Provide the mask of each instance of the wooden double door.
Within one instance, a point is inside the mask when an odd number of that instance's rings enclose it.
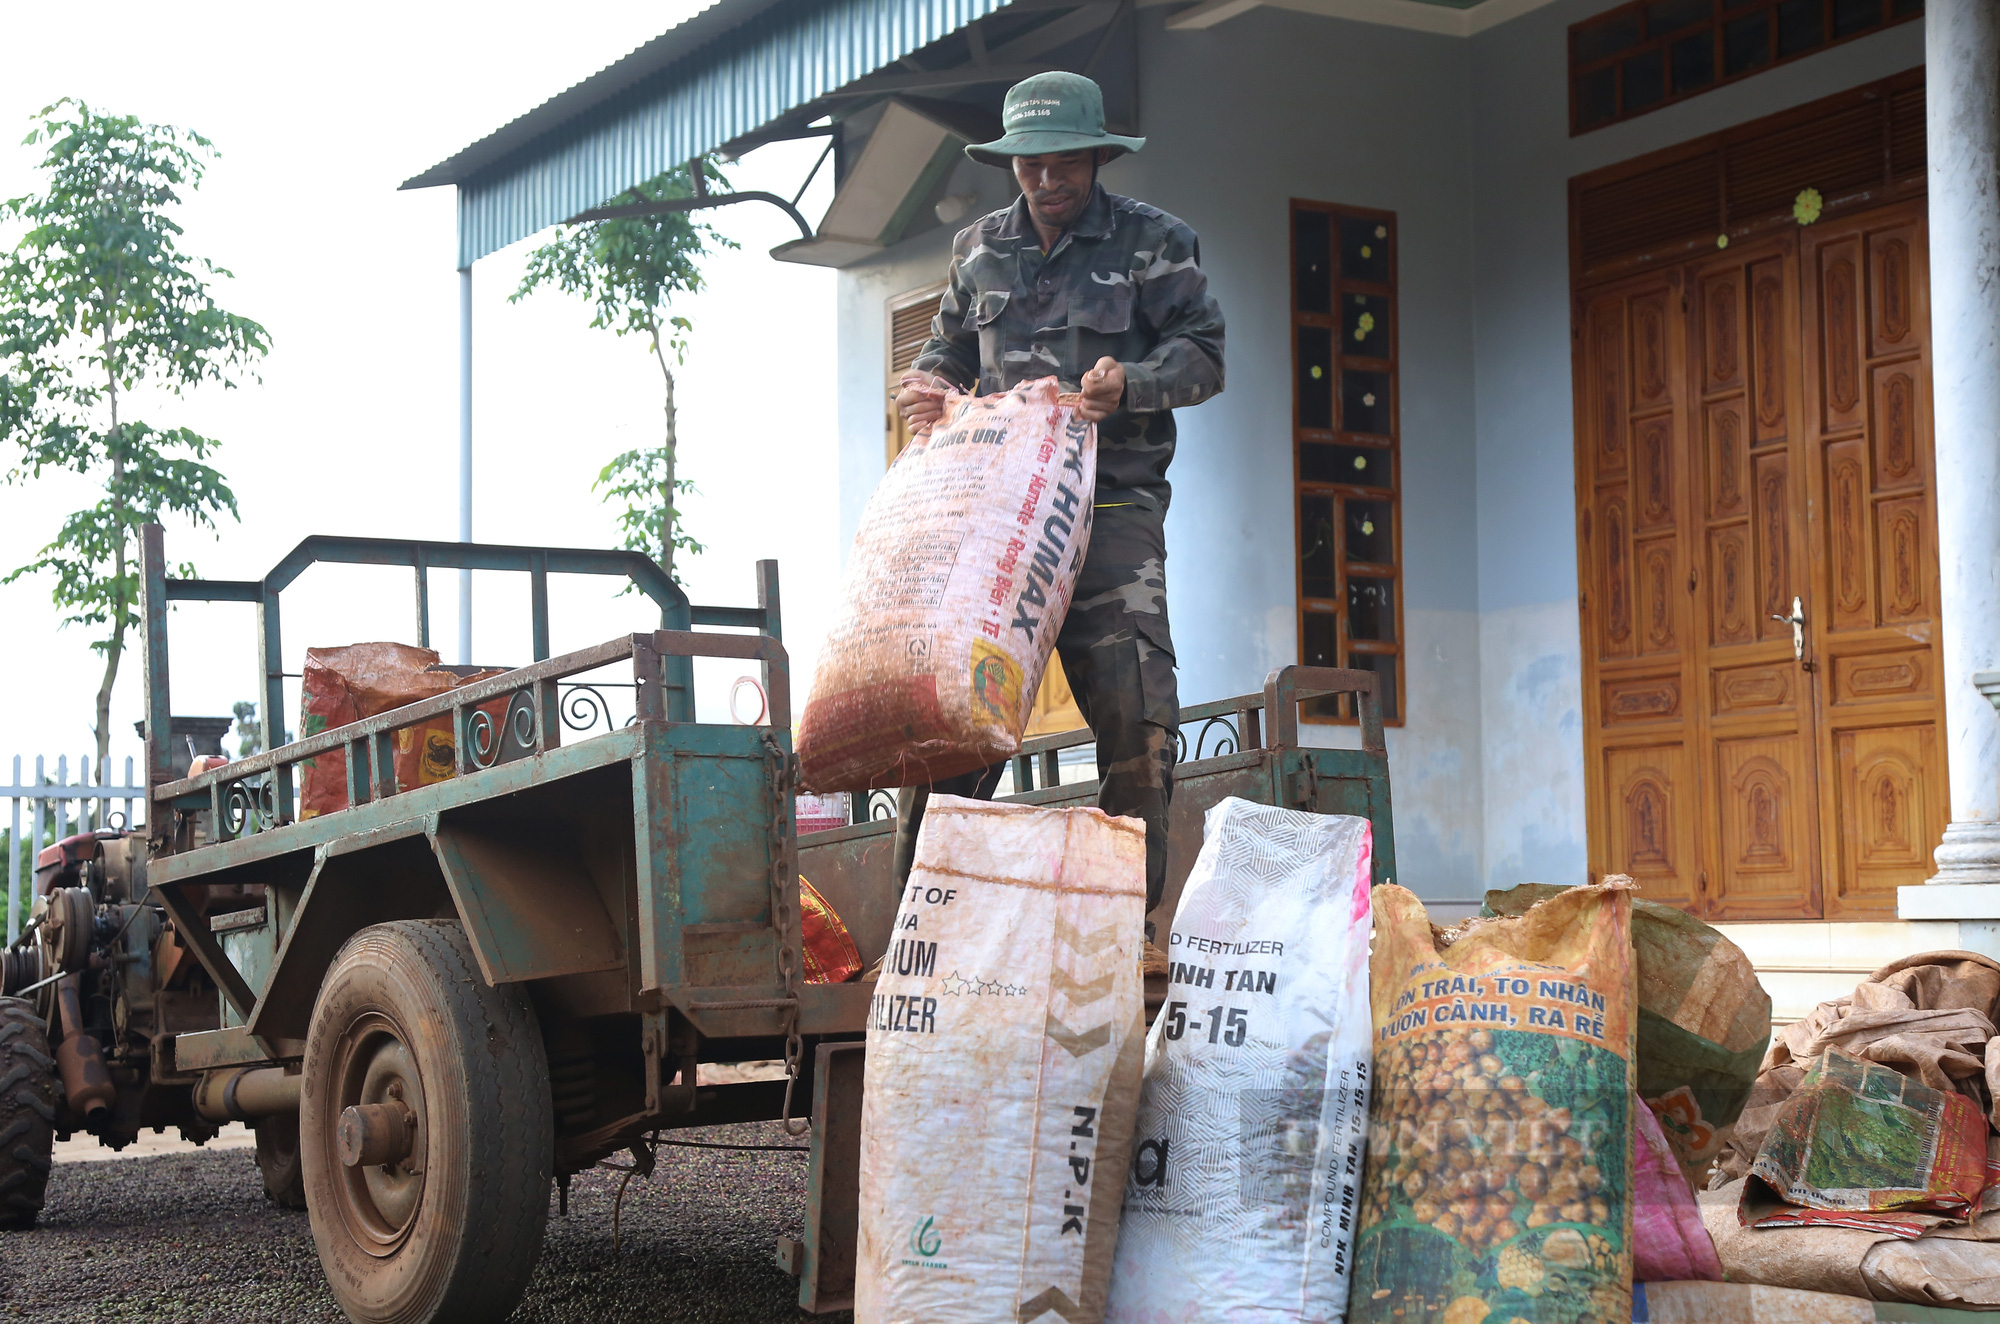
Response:
[[[1941,690],[1925,208],[1921,198],[1719,249],[1709,256],[1575,292],[1574,319],[1578,523],[1591,873],[1631,873],[1645,896],[1719,920],[1893,918],[1897,886],[1925,881],[1948,815]]]

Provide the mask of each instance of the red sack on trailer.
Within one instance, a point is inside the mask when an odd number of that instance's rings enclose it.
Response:
[[[1060,397],[1055,379],[1045,378],[987,397],[947,396],[942,421],[898,456],[866,507],[848,563],[835,624],[823,646],[796,740],[804,786],[822,792],[924,784],[991,765],[1016,753],[1088,546],[1096,472],[1096,426],[1077,417],[1074,396]]]
[[[858,949],[848,929],[832,907],[804,876],[799,875],[799,896],[802,937],[803,979],[805,983],[843,983],[862,972],[863,965]]]
[[[307,649],[301,685],[301,739],[440,694],[465,683],[503,673],[492,669],[464,677],[439,667],[439,656],[434,650],[387,642],[369,642],[334,648]],[[457,756],[450,714],[444,715],[395,732],[393,765],[398,790],[405,791],[454,777]],[[346,750],[338,749],[302,761],[298,816],[301,820],[348,807]],[[501,737],[508,699],[504,696],[480,706],[491,717],[495,741]]]

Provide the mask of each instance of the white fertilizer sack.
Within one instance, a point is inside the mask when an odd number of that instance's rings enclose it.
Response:
[[[1109,1324],[1317,1324],[1341,1320],[1346,1309],[1368,1108],[1371,1022],[1368,969],[1372,832],[1367,819],[1312,814],[1228,798],[1207,812],[1203,846],[1182,894],[1169,941],[1169,1000],[1152,1026],[1107,1318]]]
[[[871,1008],[863,1104],[856,1318],[859,1324],[1096,1324],[1102,1320],[1130,1147],[1144,1041],[1139,957],[1146,897],[1143,825],[1093,809],[1042,809],[939,796],[931,800]]]

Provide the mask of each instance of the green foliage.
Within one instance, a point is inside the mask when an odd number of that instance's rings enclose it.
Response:
[[[670,568],[676,551],[698,554],[705,548],[681,527],[675,498],[679,493],[696,491],[693,481],[673,478],[673,454],[667,446],[624,451],[606,464],[593,484],[593,490],[603,490],[606,500],[623,503],[618,520],[623,537],[622,547],[647,554]]]
[[[53,541],[39,550],[35,560],[10,572],[1,582],[9,583],[28,574],[47,573],[54,577],[52,600],[65,612],[64,623],[110,629],[90,646],[104,655],[120,650],[124,631],[138,624],[139,573],[132,547],[139,527],[167,510],[207,526],[223,510],[236,514],[236,499],[219,472],[201,461],[217,444],[185,428],[161,431],[140,422],[127,422],[94,437],[94,455],[81,447],[72,463],[43,462],[36,452],[47,448],[25,441],[25,461],[8,475],[10,482],[37,477],[52,466],[96,476],[104,493],[97,502],[65,517]]]
[[[559,227],[555,238],[530,254],[523,280],[509,300],[515,303],[543,286],[587,300],[594,310],[590,325],[620,335],[643,334],[663,376],[665,421],[661,445],[626,451],[607,464],[592,487],[622,506],[619,521],[626,547],[654,557],[672,576],[676,552],[700,553],[701,545],[682,531],[676,497],[694,487],[678,477],[674,366],[682,364],[691,322],[668,311],[673,297],[699,292],[705,283],[699,263],[713,248],[734,248],[738,245],[689,212],[612,218]],[[640,205],[695,196],[694,176],[685,165],[630,190],[606,206]],[[727,192],[728,183],[712,159],[705,158],[698,163],[706,191]]]
[[[250,701],[237,701],[231,709],[236,721],[234,732],[239,741],[238,758],[246,758],[261,751],[262,742],[262,728],[257,716],[257,704]]]
[[[521,285],[509,299],[516,302],[545,285],[587,300],[593,305],[592,327],[613,330],[617,335],[645,334],[658,350],[663,331],[677,352],[690,325],[685,319],[663,316],[674,295],[697,293],[705,284],[699,263],[711,246],[734,249],[737,245],[690,212],[661,215],[625,217],[560,226],[553,240],[531,253]],[[605,206],[624,206],[694,197],[693,176],[684,165],[633,188]],[[726,192],[729,184],[711,158],[700,163],[707,192]]]
[[[133,544],[140,526],[170,513],[202,527],[237,511],[235,496],[210,460],[219,443],[185,427],[167,428],[120,416],[125,398],[141,387],[177,395],[205,382],[231,387],[270,346],[264,327],[220,308],[209,294],[208,281],[231,273],[180,248],[181,227],[169,215],[184,190],[198,187],[213,147],[190,131],[97,113],[82,102],[65,99],[39,112],[24,144],[43,147],[41,191],[0,203],[0,220],[26,224],[26,233],[0,264],[0,439],[19,447],[7,480],[20,483],[57,470],[83,475],[103,491],[98,502],[68,515],[36,559],[6,577],[48,572],[64,622],[102,631],[92,644],[107,660],[96,713],[99,765],[109,749],[108,709],[126,631],[137,624],[138,586]]]

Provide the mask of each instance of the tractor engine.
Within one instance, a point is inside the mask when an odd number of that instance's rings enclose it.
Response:
[[[176,937],[162,909],[145,895],[145,838],[124,831],[103,830],[73,835],[41,851],[35,867],[33,917],[18,942],[0,956],[0,995],[27,998],[45,1024],[61,1087],[55,1127],[59,1137],[86,1130],[112,1149],[123,1148],[145,1128],[176,1126],[190,1140],[207,1140],[217,1129],[193,1109],[190,1077],[175,1076],[170,1045],[175,1034],[217,1027],[219,1002],[214,984]]]

